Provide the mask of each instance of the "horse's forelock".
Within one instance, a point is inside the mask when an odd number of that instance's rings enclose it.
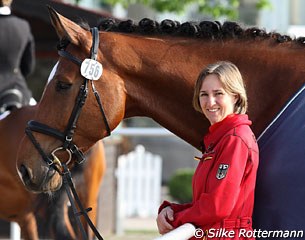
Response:
[[[89,31],[90,30],[90,26],[88,22],[84,20],[80,20],[78,23],[79,27],[80,26],[85,30]]]
[[[57,50],[59,50],[66,49],[66,48],[70,42],[67,38],[63,38],[65,39],[61,39],[57,44]]]

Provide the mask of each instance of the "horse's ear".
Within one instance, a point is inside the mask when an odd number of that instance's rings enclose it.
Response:
[[[73,43],[77,45],[80,43],[80,39],[85,31],[84,29],[83,29],[78,25],[72,21],[56,12],[52,7],[48,6],[47,5],[49,12],[51,22],[55,29],[60,40],[64,39],[68,39],[71,43]]]

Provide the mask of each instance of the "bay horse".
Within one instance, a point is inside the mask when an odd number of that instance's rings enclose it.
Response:
[[[101,22],[100,31],[85,29],[49,8],[52,23],[60,40],[58,48],[60,56],[53,78],[45,90],[33,122],[28,123],[28,129],[32,135],[23,139],[18,155],[17,166],[21,179],[30,191],[53,191],[61,186],[61,179],[59,174],[49,169],[45,161],[53,163],[50,153],[62,145],[62,140],[50,135],[51,130],[60,133],[66,132],[67,127],[84,89],[88,90],[88,96],[79,112],[76,128],[72,140],[81,150],[86,151],[97,141],[105,137],[125,118],[136,116],[145,116],[151,118],[196,148],[200,150],[202,137],[208,130],[209,124],[202,114],[195,111],[192,107],[192,99],[194,84],[199,73],[207,64],[222,60],[230,61],[237,65],[245,80],[249,102],[248,114],[253,123],[252,128],[256,136],[259,136],[293,94],[304,84],[305,54],[305,38],[291,39],[290,37],[273,32],[269,33],[257,28],[244,28],[234,22],[221,23],[204,21],[196,24],[187,22],[182,24],[167,19],[160,24],[144,18],[137,26],[129,20],[117,23],[111,20]],[[81,67],[81,63],[88,64],[88,61],[93,61],[92,72],[97,71],[97,79],[91,76],[87,77]],[[304,218],[304,206],[297,205],[292,208],[295,214]],[[273,208],[272,202],[265,206],[256,207],[255,212],[268,211]],[[278,189],[277,185],[270,188],[256,198],[263,198]],[[278,222],[293,221],[293,219],[280,214]],[[303,168],[297,166],[294,174],[304,174]],[[97,101],[94,95],[95,89],[100,95],[100,101]],[[284,172],[282,178],[287,179],[291,173]],[[273,217],[270,213],[266,220],[272,223]],[[64,153],[58,153],[58,159],[64,159]],[[260,169],[268,162],[261,161]],[[263,230],[269,226],[261,226]],[[103,73],[99,64],[102,63]],[[264,180],[269,178],[265,175]]]
[[[4,196],[0,198],[0,218],[7,221],[15,221],[20,225],[21,229],[22,237],[27,240],[38,240],[37,218],[43,209],[43,215],[39,221],[45,223],[49,229],[45,228],[47,235],[51,234],[56,239],[77,239],[77,234],[73,229],[69,219],[66,193],[62,191],[60,193],[56,192],[51,196],[48,194],[35,194],[26,190],[16,171],[16,163],[17,147],[24,133],[24,129],[26,122],[30,120],[35,113],[37,106],[28,106],[13,111],[5,118],[0,121],[0,130],[1,134],[0,141],[1,148],[0,149],[0,192]],[[97,208],[98,192],[105,169],[105,160],[103,142],[98,142],[92,148],[85,163],[86,167],[80,171],[74,172],[76,181],[76,187],[84,205],[94,208],[89,214],[93,222],[96,223],[96,214]],[[89,230],[88,226],[83,222],[87,231]]]

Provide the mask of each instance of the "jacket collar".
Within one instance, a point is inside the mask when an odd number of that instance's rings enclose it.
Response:
[[[249,126],[253,123],[248,119],[248,115],[244,114],[231,114],[221,121],[216,123],[209,127],[209,132],[204,138],[204,144],[206,149],[210,149],[213,148],[224,135],[231,130],[240,125],[247,125]]]

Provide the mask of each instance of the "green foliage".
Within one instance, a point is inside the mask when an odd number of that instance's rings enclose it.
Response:
[[[203,4],[199,4],[199,12],[204,13],[209,16],[216,18],[218,18],[222,16],[225,16],[231,19],[236,19],[238,16],[239,0],[228,0],[225,2],[221,1],[211,2],[210,1],[206,2]]]
[[[182,169],[178,169],[173,175],[170,179],[168,185],[169,189],[169,193],[172,198],[180,203],[184,203],[191,202],[192,200],[192,178],[194,173],[194,169],[188,168],[184,168]]]
[[[261,1],[257,1],[256,6],[257,9],[272,9],[272,4],[268,1],[270,0],[259,0]]]
[[[218,18],[224,16],[230,19],[236,19],[238,16],[238,10],[241,0],[212,0],[214,1],[208,0],[183,0],[185,1],[177,0],[101,0],[104,4],[108,4],[112,6],[118,3],[122,4],[123,7],[127,8],[130,4],[134,4],[139,3],[150,7],[155,10],[159,12],[164,12],[183,13],[188,5],[195,3],[198,5],[198,11],[214,18]],[[259,9],[270,8],[271,4],[269,0],[256,0],[256,7]]]

